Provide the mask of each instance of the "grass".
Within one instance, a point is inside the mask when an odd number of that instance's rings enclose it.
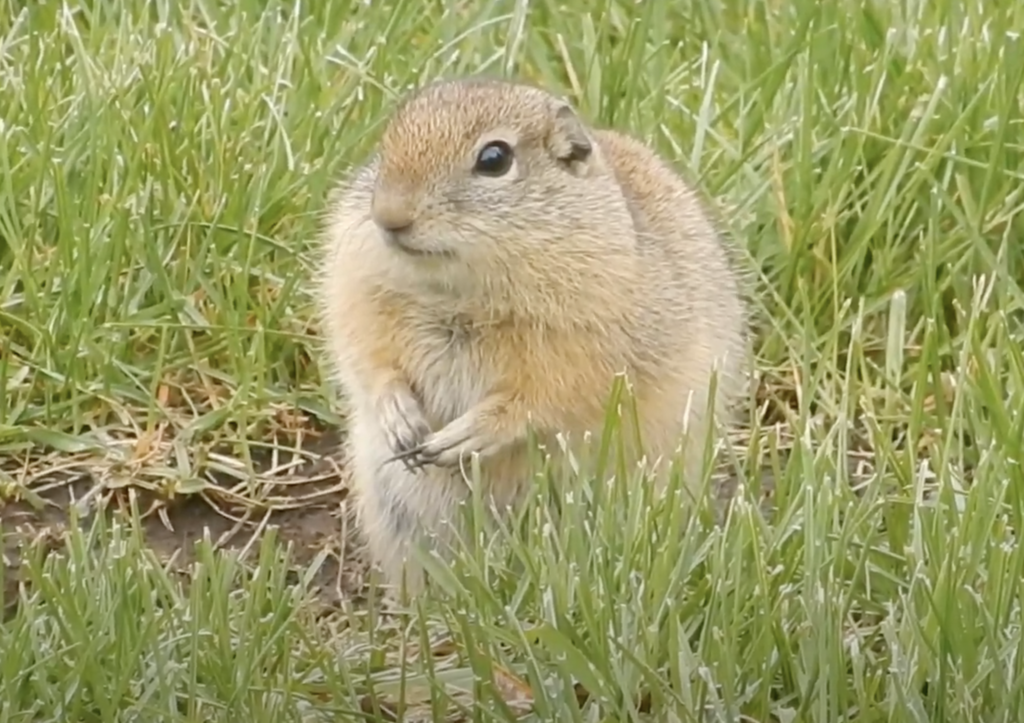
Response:
[[[1024,215],[1024,6],[1010,2],[723,2],[696,4],[605,2],[315,3],[245,0],[0,2],[0,501],[38,511],[55,489],[86,489],[93,506],[128,500],[131,514],[69,527],[57,550],[24,546],[17,606],[0,628],[0,720],[405,720],[458,719],[725,721],[1017,721],[1023,705],[1024,492]],[[241,521],[310,502],[281,471],[344,418],[325,375],[307,292],[323,200],[333,180],[368,152],[392,102],[406,87],[443,75],[481,71],[516,74],[565,92],[595,121],[630,130],[662,151],[717,204],[756,272],[758,391],[725,459],[740,483],[728,515],[716,525],[711,494],[697,505],[654,504],[639,481],[622,475],[608,491],[552,470],[517,525],[478,534],[494,544],[470,546],[414,609],[388,612],[347,599],[327,617],[315,613],[313,575],[326,553],[296,566],[271,530],[244,556],[201,539],[182,576],[142,541],[140,516],[165,520],[184,503]]]

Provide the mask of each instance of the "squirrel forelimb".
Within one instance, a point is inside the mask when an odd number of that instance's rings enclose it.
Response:
[[[414,468],[421,468],[427,464],[443,467],[458,467],[469,455],[476,454],[483,459],[508,447],[524,438],[525,414],[517,414],[516,409],[521,406],[512,395],[495,394],[470,409],[436,432],[427,434],[419,444],[396,453],[389,461],[400,460],[408,463]]]

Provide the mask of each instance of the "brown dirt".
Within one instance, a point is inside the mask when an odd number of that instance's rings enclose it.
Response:
[[[275,487],[272,505],[232,505],[230,493],[220,499],[215,485],[201,494],[183,494],[170,501],[142,488],[105,488],[106,512],[125,519],[133,501],[142,518],[142,532],[148,545],[171,569],[184,570],[194,558],[194,544],[205,537],[221,549],[244,550],[248,556],[257,553],[259,540],[269,529],[276,528],[279,543],[291,544],[291,560],[296,567],[305,567],[323,550],[328,553],[314,580],[319,601],[331,609],[343,600],[363,597],[367,567],[360,551],[346,497],[343,473],[337,463],[338,435],[326,432],[304,447],[301,463],[289,467],[287,479]],[[21,582],[20,567],[26,553],[41,546],[44,555],[60,549],[70,523],[72,505],[83,510],[78,524],[87,526],[95,513],[100,474],[90,473],[85,463],[50,479],[37,477],[22,498],[12,502],[0,499],[0,522],[5,608],[16,603]],[[221,479],[214,472],[208,476],[228,491],[238,479]],[[271,459],[252,462],[260,474],[271,468]]]

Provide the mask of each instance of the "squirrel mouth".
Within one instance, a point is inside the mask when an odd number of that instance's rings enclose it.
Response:
[[[447,257],[452,255],[449,251],[426,249],[410,244],[407,236],[399,232],[387,231],[383,233],[385,243],[392,249],[399,251],[410,256],[421,257]]]

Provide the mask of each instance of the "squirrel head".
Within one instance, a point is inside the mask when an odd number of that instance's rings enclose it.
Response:
[[[498,80],[466,79],[436,82],[419,90],[400,102],[382,134],[375,160],[369,211],[382,243],[407,269],[431,276],[433,283],[463,291],[484,284],[492,297],[515,287],[525,294],[548,289],[555,276],[571,286],[583,283],[601,267],[632,255],[634,240],[632,220],[624,195],[593,134],[567,102],[540,89]]]

